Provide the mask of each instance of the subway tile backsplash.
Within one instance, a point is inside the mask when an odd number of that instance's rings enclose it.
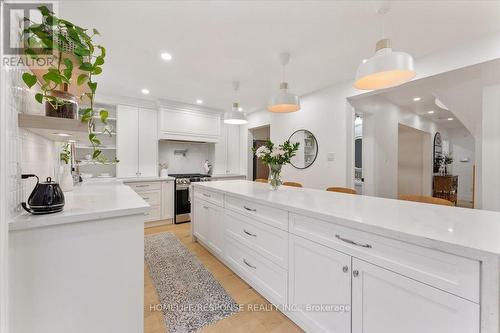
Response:
[[[57,150],[56,146],[54,142],[22,128],[18,128],[18,113],[25,112],[23,113],[44,114],[43,106],[35,101],[33,91],[26,88],[21,78],[23,71],[18,68],[8,68],[6,71],[6,84],[4,88],[6,93],[6,104],[8,135],[8,146],[9,152],[8,156],[9,172],[9,206],[8,204],[10,219],[14,218],[22,212],[20,205],[21,201],[26,201],[37,180],[33,179],[21,180],[20,175],[23,173],[32,173],[38,175],[42,181],[47,177],[54,177],[58,165]]]

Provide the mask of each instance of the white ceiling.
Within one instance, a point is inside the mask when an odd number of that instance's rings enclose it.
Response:
[[[293,58],[286,72],[292,91],[302,95],[341,81],[352,79],[360,61],[372,55],[375,42],[382,36],[382,20],[375,14],[373,1],[305,1],[62,1],[59,7],[60,15],[84,27],[96,28],[103,34],[99,41],[108,49],[108,56],[100,82],[98,93],[144,98],[140,90],[147,87],[151,92],[146,98],[155,100],[161,98],[192,104],[200,97],[208,107],[228,109],[234,99],[231,82],[236,79],[242,81],[238,99],[246,112],[261,108],[266,105],[269,95],[277,90],[281,75],[278,54],[283,51],[290,51]],[[394,49],[408,51],[417,58],[442,49],[500,30],[500,1],[392,1],[392,9],[385,18],[386,35],[392,37]],[[162,51],[169,51],[174,57],[170,63],[159,58]]]

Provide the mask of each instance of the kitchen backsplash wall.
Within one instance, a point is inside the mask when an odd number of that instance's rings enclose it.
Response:
[[[9,213],[11,219],[23,212],[20,206],[21,201],[26,201],[37,180],[31,179],[21,180],[20,175],[23,173],[32,173],[38,175],[42,181],[47,177],[54,177],[55,171],[58,165],[58,153],[56,144],[52,141],[24,129],[18,127],[18,113],[23,112],[27,112],[35,114],[43,114],[44,110],[42,105],[38,103],[34,100],[34,93],[26,88],[21,78],[22,72],[19,68],[11,68],[6,70],[6,84],[4,88],[6,92],[6,112],[8,113],[9,161]]]
[[[159,163],[168,163],[168,168],[169,174],[182,173],[205,173],[203,169],[203,165],[206,160],[213,164],[214,156],[214,144],[206,143],[186,143],[166,141],[159,141]],[[181,154],[174,154],[175,150],[187,150],[185,157]]]

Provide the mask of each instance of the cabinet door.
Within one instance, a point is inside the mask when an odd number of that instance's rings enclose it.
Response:
[[[226,174],[240,174],[240,125],[228,125],[227,132],[227,140],[226,147],[227,151],[226,168]]]
[[[194,204],[194,216],[193,221],[194,235],[201,241],[206,244],[208,244],[208,220],[209,216],[208,212],[209,208],[207,204],[202,201],[197,200]]]
[[[138,118],[139,116],[138,125],[138,160],[140,177],[153,177],[158,176],[158,164],[157,160],[158,156],[158,138],[157,133],[158,127],[157,114],[157,110],[145,109],[140,108],[138,112]]]
[[[227,125],[223,124],[221,126],[221,132],[219,138],[219,142],[215,143],[214,162],[214,174],[226,174],[227,166],[226,168],[227,162]]]
[[[446,332],[461,333],[479,333],[479,305],[464,299],[363,261],[353,258],[352,299],[352,333],[359,333],[423,333],[442,333]]]
[[[351,294],[351,257],[342,253],[302,238],[294,235],[290,234],[289,271],[289,304],[293,309],[292,317],[308,332],[331,332],[346,333],[350,332],[351,316],[350,310]]]
[[[120,161],[116,167],[117,177],[125,178],[128,177],[138,177],[138,127],[138,111],[137,107],[124,106],[120,105],[117,108],[117,135],[116,139],[117,151],[117,157]]]
[[[222,208],[212,205],[210,205],[208,209],[208,224],[207,228],[208,236],[208,245],[220,256],[222,256],[223,252],[224,229],[223,212]]]
[[[174,183],[173,181],[166,181],[162,182],[162,194],[161,199],[162,215],[162,219],[173,219],[174,217],[174,196],[175,192]]]

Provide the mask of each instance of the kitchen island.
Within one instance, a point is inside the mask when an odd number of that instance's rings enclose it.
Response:
[[[330,192],[304,188],[282,187],[277,191],[271,191],[268,184],[236,180],[234,181],[194,183],[193,236],[216,256],[307,332],[410,332],[499,333],[500,213]]]
[[[24,213],[9,223],[9,325],[11,333],[39,332],[62,333],[72,332],[76,333],[143,332],[143,259],[144,215],[149,209],[149,205],[129,187],[116,180],[106,180],[86,183],[76,186],[72,192],[65,192],[65,206],[63,212],[36,216]]]

